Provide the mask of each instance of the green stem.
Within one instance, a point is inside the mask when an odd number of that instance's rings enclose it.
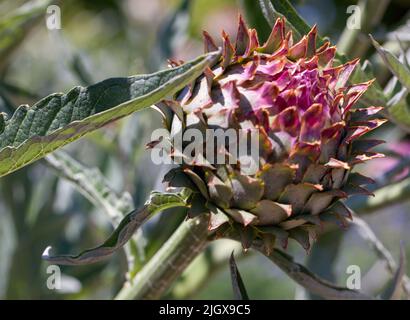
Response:
[[[207,243],[208,229],[208,220],[206,216],[201,216],[197,218],[184,221],[178,228],[170,238],[134,278],[131,282],[127,282],[118,294],[115,299],[120,300],[143,299],[158,299],[164,295],[174,282],[182,273],[185,269],[203,250]]]

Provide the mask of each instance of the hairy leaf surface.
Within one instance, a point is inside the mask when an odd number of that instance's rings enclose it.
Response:
[[[150,106],[181,89],[200,75],[207,66],[214,60],[219,57],[219,53],[212,53],[200,57],[179,67],[147,75],[142,75],[125,78],[111,78],[88,87],[75,87],[66,94],[60,93],[53,94],[39,101],[31,107],[23,105],[18,108],[10,119],[6,120],[4,114],[0,114],[0,177],[20,168],[73,141],[111,122],[126,116],[134,112]]]

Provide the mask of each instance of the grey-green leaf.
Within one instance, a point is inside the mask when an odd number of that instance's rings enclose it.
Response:
[[[387,109],[389,117],[391,120],[405,130],[410,132],[410,107],[408,91],[404,86],[400,91],[395,94],[387,103]]]
[[[66,94],[59,93],[53,94],[39,101],[31,107],[23,105],[18,108],[10,119],[6,120],[4,129],[0,134],[0,176],[4,176],[89,133],[111,122],[126,116],[134,112],[150,106],[173,94],[191,82],[202,73],[205,68],[219,58],[219,52],[215,52],[201,56],[194,60],[178,67],[148,75],[133,76],[126,78],[112,78],[88,87],[75,87]]]
[[[101,172],[98,168],[88,168],[70,156],[68,153],[59,150],[48,155],[45,159],[48,165],[55,169],[58,175],[72,183],[75,188],[100,210],[108,217],[113,227],[117,227],[124,216],[132,210],[133,206],[133,200],[130,194],[126,192],[119,194],[113,190]],[[129,265],[129,270],[133,269],[138,257],[145,256],[144,247],[144,240],[142,230],[139,230],[129,241],[125,248],[125,252]]]
[[[395,56],[388,50],[384,48],[370,35],[372,41],[377,51],[390,70],[407,89],[410,90],[410,71],[407,66],[403,63]]]
[[[166,193],[152,192],[150,198],[141,209],[134,210],[124,217],[124,218],[108,239],[102,244],[95,248],[87,250],[77,255],[50,255],[51,247],[46,248],[42,256],[43,259],[50,262],[50,263],[64,265],[83,265],[98,262],[112,255],[114,252],[123,247],[136,231],[145,221],[156,213],[169,208],[176,207],[186,206],[187,195],[186,191],[179,193]]]
[[[133,207],[133,202],[130,193],[124,193],[120,195],[110,188],[105,178],[98,168],[88,168],[73,158],[65,152],[60,150],[52,153],[45,158],[48,164],[53,168],[54,168],[59,176],[71,182],[79,192],[98,208],[104,210],[114,226],[117,226],[125,214],[131,211]]]
[[[257,30],[260,40],[265,41],[267,40],[271,32],[271,28],[265,18],[260,6],[255,0],[240,0],[241,4],[245,13],[246,19],[249,25]]]

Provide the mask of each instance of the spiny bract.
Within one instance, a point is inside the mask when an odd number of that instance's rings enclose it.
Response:
[[[194,191],[190,204],[189,217],[205,214],[209,216],[209,229],[221,235],[227,232],[236,232],[246,250],[256,238],[262,239],[269,253],[276,241],[285,248],[289,237],[295,239],[308,251],[322,222],[334,222],[342,226],[347,224],[346,218],[351,218],[351,212],[340,200],[354,194],[370,194],[361,186],[373,182],[369,178],[351,172],[354,165],[382,155],[368,150],[383,141],[357,139],[380,125],[385,121],[374,117],[382,107],[352,108],[372,82],[347,85],[348,79],[357,64],[358,59],[334,67],[335,48],[327,42],[316,49],[316,26],[297,43],[293,43],[292,32],[286,32],[284,19],[278,19],[267,41],[261,47],[255,29],[248,29],[240,16],[236,44],[232,44],[227,34],[223,32],[223,45],[221,59],[190,86],[181,91],[173,101],[164,101],[157,106],[165,118],[164,122],[171,134],[191,128],[199,128],[202,132],[207,128],[254,128],[259,130],[260,170],[254,175],[242,175],[239,169],[241,164],[223,165],[200,164],[196,161],[185,163],[171,170],[164,179],[172,187],[188,187]],[[205,52],[219,50],[211,37],[204,31]],[[176,156],[177,148],[172,148],[172,156]]]

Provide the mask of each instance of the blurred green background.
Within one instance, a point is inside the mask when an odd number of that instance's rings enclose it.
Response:
[[[0,69],[0,111],[9,113],[20,104],[30,104],[51,93],[65,91],[77,85],[86,85],[111,77],[152,72],[166,67],[168,58],[188,60],[202,53],[201,31],[206,30],[218,40],[222,28],[234,37],[238,13],[243,12],[244,1],[249,5],[253,1],[218,0],[118,0],[92,1],[73,0],[59,2],[62,20],[62,30],[47,30],[46,25],[46,12],[39,13],[21,35],[21,40],[1,56]],[[0,299],[111,299],[120,289],[126,278],[127,262],[124,254],[117,254],[107,262],[81,267],[63,267],[63,284],[61,290],[47,290],[47,264],[41,261],[41,253],[51,243],[57,252],[74,253],[101,243],[113,229],[109,217],[83,196],[73,184],[57,175],[55,170],[42,160],[0,179]],[[151,131],[161,125],[157,113],[146,110],[110,125],[63,149],[87,167],[98,168],[105,177],[107,185],[119,196],[123,196],[130,208],[141,206],[152,189],[164,189],[160,181],[167,168],[154,165],[144,147],[149,140]],[[227,240],[213,243],[205,253],[198,257],[168,294],[168,298],[213,299],[233,299],[227,257],[236,248],[238,265],[250,297],[254,299],[303,299],[309,296],[263,256],[250,252],[243,254],[237,244]],[[345,284],[347,266],[353,264],[361,267],[363,289],[371,293],[383,286],[388,276],[383,265],[372,250],[355,229],[344,231],[336,230],[319,239],[320,250],[314,251],[307,258],[304,250],[291,243],[288,250],[298,261],[306,264],[317,273],[340,284]],[[291,1],[310,25],[317,24],[320,34],[327,36],[336,44],[345,29],[347,17],[346,8],[356,1],[338,0]],[[406,250],[410,254],[410,219],[408,204],[402,204],[363,216],[379,238],[397,259],[400,239],[407,243]],[[138,236],[136,271],[147,261],[172,233],[185,216],[182,210],[170,210],[149,221]],[[384,15],[377,24],[368,27],[377,40],[394,49],[398,44],[392,32],[399,29],[401,41],[407,46],[410,40],[409,0],[396,0],[390,2]],[[388,74],[366,39],[358,37],[358,43],[346,48],[352,57],[368,58],[373,64],[379,81],[383,84],[388,80]],[[0,22],[4,20],[27,1],[3,0],[0,4]],[[375,160],[371,167],[365,169],[376,179],[389,163]],[[392,130],[383,133],[386,141],[408,139],[403,133]],[[380,1],[370,1],[376,8]]]

